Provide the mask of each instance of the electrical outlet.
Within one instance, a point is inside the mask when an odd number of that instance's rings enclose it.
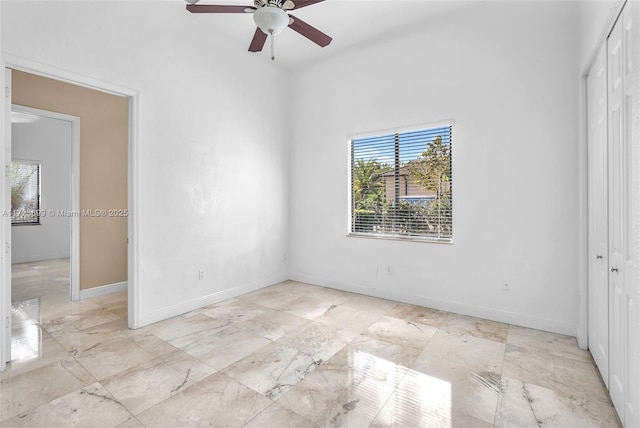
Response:
[[[199,280],[203,280],[205,277],[205,271],[204,269],[200,269],[198,272],[198,278]]]
[[[511,291],[511,285],[508,283],[503,283],[502,288],[501,287],[502,291],[508,292]]]
[[[392,266],[390,265],[388,265],[386,269],[387,269],[386,271],[388,276],[391,276],[392,274]]]

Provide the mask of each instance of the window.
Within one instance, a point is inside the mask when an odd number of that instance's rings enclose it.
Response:
[[[11,217],[13,225],[19,225],[40,224],[40,162],[32,161],[18,160],[11,163]]]
[[[351,166],[350,171],[351,179],[350,234],[381,237],[425,239],[431,241],[452,242],[452,125],[446,125],[425,129],[350,139]]]

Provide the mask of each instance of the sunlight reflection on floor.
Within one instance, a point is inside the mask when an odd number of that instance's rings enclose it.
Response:
[[[36,298],[31,300],[12,304],[12,329],[11,360],[27,360],[40,357],[42,353],[42,335],[41,328],[33,317],[25,310],[25,306],[36,306],[38,303]]]
[[[372,401],[379,401],[374,398],[381,392],[376,389],[376,378],[383,378],[399,385],[395,391],[384,405],[384,409],[376,419],[377,425],[388,426],[398,424],[402,425],[406,422],[412,425],[447,428],[452,426],[452,415],[451,404],[452,388],[449,382],[427,375],[364,352],[356,351],[353,356],[356,375],[361,374],[362,382],[355,378],[354,387],[356,394],[368,397]]]

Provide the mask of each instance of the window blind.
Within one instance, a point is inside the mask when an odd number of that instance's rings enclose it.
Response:
[[[443,126],[413,131],[392,133],[350,140],[351,160],[351,234],[397,237],[411,237],[450,242],[452,238],[452,194],[453,190],[452,175],[452,126]]]
[[[12,224],[40,224],[40,163],[36,161],[12,161],[11,166],[11,190]]]

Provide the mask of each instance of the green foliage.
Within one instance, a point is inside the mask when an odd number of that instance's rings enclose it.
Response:
[[[25,176],[20,174],[21,170],[20,165],[12,162],[11,165],[11,207],[12,211],[16,210],[24,206],[24,190],[28,183],[31,176]]]
[[[353,196],[356,207],[371,201],[380,202],[384,199],[385,190],[383,181],[381,175],[384,171],[379,162],[374,159],[366,161],[359,158],[353,166]]]
[[[438,205],[438,201],[409,201],[401,200],[396,207],[390,200],[376,205],[370,204],[371,208],[355,208],[354,232],[359,232],[403,235],[408,236],[424,236],[447,237],[451,234],[450,218],[446,218],[443,214],[447,209],[447,201],[443,198]]]
[[[357,209],[354,211],[355,217],[355,232],[370,232],[374,230],[374,227],[378,222],[376,218],[376,211],[367,209]]]
[[[419,158],[406,164],[406,168],[416,184],[427,190],[436,192],[436,199],[430,203],[425,215],[428,223],[435,226],[435,231],[439,234],[451,235],[452,225],[452,189],[451,185],[452,169],[451,144],[444,144],[442,137],[438,136],[428,145],[426,150],[422,152]]]
[[[25,190],[34,174],[38,174],[36,169],[30,169],[29,174],[25,174],[25,164],[11,162],[11,209],[13,213],[18,213],[19,209],[24,212],[19,214],[22,218],[30,219],[34,215],[28,213],[38,210],[38,201],[36,196],[26,200]]]
[[[414,180],[414,182],[425,189],[433,191],[438,195],[448,193],[450,196],[451,190],[451,146],[444,143],[442,137],[438,136],[430,143],[425,151],[421,153],[419,158],[406,164],[406,168]]]
[[[384,210],[384,224],[383,229],[393,231],[401,235],[414,236],[427,236],[431,235],[436,236],[447,236],[447,228],[443,226],[443,218],[440,210],[436,207],[437,201],[407,201],[401,200],[395,208],[389,203]]]

